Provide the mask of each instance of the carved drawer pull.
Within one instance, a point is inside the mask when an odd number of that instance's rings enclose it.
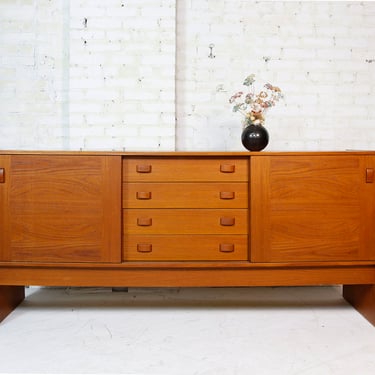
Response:
[[[225,253],[230,253],[234,252],[234,244],[225,243],[221,243],[219,247],[219,251]]]
[[[367,168],[366,171],[366,183],[373,183],[374,181],[374,169],[372,168]]]
[[[152,218],[137,218],[137,225],[140,226],[152,226]]]
[[[227,199],[234,199],[235,197],[235,192],[229,192],[231,191],[227,192],[223,191],[221,192],[220,193],[220,199],[226,200]]]
[[[4,168],[0,168],[0,183],[5,183],[5,170]]]
[[[235,165],[233,164],[221,164],[220,167],[220,172],[225,173],[234,173],[235,171]]]
[[[136,198],[139,200],[148,200],[152,198],[152,193],[150,192],[140,191],[136,193]]]
[[[221,217],[220,220],[220,225],[225,226],[231,226],[235,225],[235,218],[233,217]]]
[[[139,173],[151,173],[152,171],[152,165],[148,164],[138,164],[140,165],[136,165],[136,172]]]
[[[146,243],[141,243],[137,244],[137,252],[142,253],[151,253],[152,251],[152,244]]]

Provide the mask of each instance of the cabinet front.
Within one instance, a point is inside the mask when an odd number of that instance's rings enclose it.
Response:
[[[198,157],[132,158],[123,158],[123,261],[248,261],[248,162],[247,158]]]
[[[374,216],[374,207],[375,186],[370,177],[375,165],[374,157],[362,155],[342,155],[255,156],[251,158],[251,261],[256,262],[314,261],[354,261],[375,259]]]
[[[121,258],[121,157],[113,156],[21,155],[1,156],[5,176],[0,186],[2,214],[2,222],[0,260],[5,261],[48,262],[119,262]]]

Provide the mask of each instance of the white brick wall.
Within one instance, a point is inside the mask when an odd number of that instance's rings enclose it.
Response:
[[[173,150],[175,141],[175,0],[105,0],[31,0],[1,0],[0,5],[0,88],[0,111],[1,115],[0,138],[0,149],[103,149],[107,150],[158,149]]]
[[[35,1],[5,1],[0,1],[0,148],[61,148],[61,70],[63,58],[62,53],[62,4],[56,1],[49,4],[44,1],[40,1],[37,6]]]
[[[74,105],[70,112],[76,116],[70,123],[70,128],[81,128],[81,134],[71,138],[72,148],[97,149],[174,149],[174,136],[175,121],[171,121],[165,114],[174,114],[175,38],[175,9],[174,0],[139,1],[100,1],[82,0],[71,1],[70,12],[71,16],[70,43],[70,89],[71,101]],[[99,114],[95,105],[91,110],[84,105],[88,103],[101,106]],[[165,98],[165,92],[171,93],[170,98]],[[148,105],[153,108],[152,112],[146,109]],[[162,101],[163,106],[157,106]],[[166,33],[169,37],[163,38]]]
[[[241,88],[243,78],[251,73],[255,73],[259,83],[269,82],[282,87],[286,100],[267,113],[266,124],[270,134],[270,143],[266,150],[316,150],[357,148],[375,149],[375,61],[375,57],[375,2],[270,2],[215,0],[177,1],[177,43],[178,47],[177,64],[177,148],[181,150],[198,149],[213,149],[242,150],[239,140],[240,117],[232,112],[227,102],[230,95]],[[208,58],[210,42],[216,45],[213,50],[214,59]]]
[[[349,2],[212,0],[0,0],[0,149],[15,149],[198,150],[243,150],[240,140],[240,117],[232,112],[227,99],[240,88],[244,77],[255,72],[259,84],[268,81],[281,87],[285,94],[285,100],[267,114],[266,123],[271,140],[267,150],[375,149],[375,87],[375,2]],[[208,58],[212,42],[214,58]]]

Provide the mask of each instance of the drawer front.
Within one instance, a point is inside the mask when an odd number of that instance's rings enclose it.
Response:
[[[204,235],[197,235],[193,236],[187,235],[178,235],[174,236],[166,235],[148,235],[144,236],[130,235],[125,235],[123,243],[123,261],[222,261],[246,261],[248,258],[247,251],[248,235],[233,235],[229,236],[223,235],[210,236]]]
[[[248,184],[243,182],[237,183],[206,183],[199,182],[195,183],[123,183],[123,208],[248,208]]]
[[[123,159],[123,182],[180,182],[187,181],[191,182],[202,181],[248,181],[248,158],[218,158],[214,157],[208,158],[196,158],[192,157],[170,158],[169,157],[161,158],[153,157],[147,158],[128,157]]]
[[[247,234],[248,210],[246,209],[148,209],[128,209],[123,216],[123,233],[126,234],[225,234]]]

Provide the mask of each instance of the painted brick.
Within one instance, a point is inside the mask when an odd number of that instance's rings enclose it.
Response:
[[[253,72],[263,80],[279,85],[285,93],[285,101],[267,115],[267,124],[278,139],[269,146],[284,149],[332,149],[349,148],[353,141],[342,130],[343,125],[361,127],[360,122],[369,120],[369,102],[374,94],[373,76],[369,70],[369,46],[374,35],[371,24],[374,20],[375,5],[370,3],[341,2],[337,3],[327,2],[253,2],[251,8],[246,1],[238,1],[235,8],[230,1],[220,1],[217,10],[211,8],[213,1],[203,2],[201,7],[210,9],[210,13],[195,9],[192,2],[180,2],[178,6],[177,21],[177,44],[182,43],[182,51],[177,53],[177,94],[181,88],[183,94],[177,96],[177,149],[188,149],[194,146],[194,141],[199,139],[199,147],[217,147],[212,144],[209,128],[218,118],[228,118],[222,95],[211,95],[214,81],[227,96],[241,88],[241,78]],[[209,38],[214,39],[216,32],[221,35],[231,35],[227,41],[224,36],[215,48],[215,61],[205,60],[204,50],[208,51]],[[193,26],[202,19],[213,33],[204,35]],[[368,144],[369,137],[364,131],[361,136],[363,144]],[[356,98],[361,95],[366,98],[362,103]],[[227,14],[223,16],[222,9],[223,2]],[[289,139],[284,140],[286,126]],[[221,69],[225,60],[228,69]],[[232,114],[234,123],[240,120]],[[234,147],[242,150],[239,142]],[[200,96],[194,96],[195,87]],[[274,124],[280,124],[281,132]],[[373,146],[375,138],[370,136]],[[207,102],[201,98],[211,98]],[[306,125],[312,130],[306,131]],[[325,126],[331,126],[327,132]]]
[[[139,135],[137,125],[125,126],[126,131],[112,134],[105,132],[108,127],[124,127],[124,114],[140,115],[144,122],[170,129],[167,133],[174,132],[174,119],[170,116],[160,114],[160,109],[155,104],[153,113],[150,109],[146,118],[142,113],[141,103],[157,104],[160,99],[160,80],[152,83],[152,76],[156,74],[163,79],[163,90],[174,92],[174,63],[175,45],[174,30],[175,2],[171,0],[150,1],[118,1],[76,0],[72,2],[49,1],[27,2],[28,8],[12,2],[1,3],[0,21],[2,25],[2,40],[1,49],[0,72],[11,73],[14,78],[5,83],[5,78],[0,79],[3,89],[0,95],[3,99],[1,109],[2,119],[6,119],[3,129],[21,129],[12,125],[23,121],[22,136],[7,137],[8,144],[13,142],[13,148],[43,148],[52,144],[57,148],[71,147],[82,149],[93,147],[103,149],[107,147],[123,147],[124,137]],[[148,73],[148,88],[140,89],[132,96],[130,91],[139,87],[138,78]],[[157,56],[160,60],[149,70],[149,60],[141,61],[144,56]],[[173,60],[166,68],[158,69],[164,61],[162,55],[169,55]],[[154,135],[153,145],[160,149],[163,142]],[[174,104],[168,100],[167,110],[173,112]],[[6,115],[12,109],[17,116]],[[47,132],[44,126],[50,126],[52,130]],[[143,22],[138,21],[140,17],[143,11]],[[128,28],[131,24],[139,29]],[[124,93],[129,91],[128,98]],[[166,147],[170,148],[170,140]]]
[[[224,0],[120,0],[28,1],[0,1],[1,44],[0,48],[0,112],[2,120],[0,148],[42,148],[158,150],[188,149],[243,150],[238,138],[241,132],[240,117],[232,113],[228,100],[231,94],[241,88],[242,79],[250,73],[255,73],[259,84],[269,81],[280,86],[285,94],[285,100],[267,114],[266,122],[271,138],[269,149],[290,150],[312,150],[358,148],[374,148],[375,86],[373,42],[375,35],[375,3],[350,1],[342,2],[253,2]],[[214,58],[208,58],[211,42],[215,45],[213,49]],[[355,129],[356,139],[352,137],[351,129]]]

